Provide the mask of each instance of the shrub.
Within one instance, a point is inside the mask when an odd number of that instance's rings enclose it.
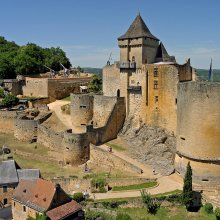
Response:
[[[106,184],[106,179],[102,178],[94,178],[93,180],[92,178],[91,184],[92,182],[92,186],[96,188],[95,191],[97,190],[98,191],[101,193],[105,193],[106,191],[105,187],[107,183]]]
[[[11,107],[17,104],[19,100],[16,96],[9,94],[3,98],[2,103],[7,107]]]
[[[213,205],[210,203],[205,203],[204,208],[205,212],[209,214],[213,213]]]
[[[161,204],[156,198],[152,198],[150,194],[151,193],[146,193],[146,191],[145,190],[141,190],[141,195],[143,203],[146,205],[147,209],[148,212],[152,214],[156,214],[157,210],[160,208],[160,204]]]
[[[220,208],[218,206],[215,210],[215,212],[214,212],[217,220],[220,220]]]
[[[74,193],[73,197],[72,195],[73,200],[77,201],[75,202],[80,202],[84,200],[84,197],[82,192],[76,192],[78,193]]]
[[[128,214],[124,213],[119,213],[118,215],[117,213],[116,220],[132,220],[132,219]]]
[[[91,211],[87,210],[85,213],[85,220],[94,220],[100,217],[105,220],[110,220],[114,219],[111,215],[103,212],[97,211]]]
[[[4,98],[5,96],[4,91],[1,87],[0,89],[0,98]]]

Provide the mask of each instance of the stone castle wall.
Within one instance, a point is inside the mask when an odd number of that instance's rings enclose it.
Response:
[[[42,124],[40,125],[38,125],[37,138],[37,143],[41,144],[45,146],[50,149],[60,151],[62,148],[61,144],[63,139],[63,133],[59,132],[56,132]]]
[[[40,124],[50,117],[51,113],[52,112],[46,112],[43,114],[41,114],[36,117],[37,118],[32,118],[25,116],[17,117],[14,122],[14,136],[19,140],[28,142],[29,141],[35,141],[37,140],[38,126]]]
[[[103,95],[106,96],[113,96],[111,97],[117,96],[117,92],[120,88],[120,72],[119,65],[120,64],[116,63],[112,65],[106,65],[103,69],[103,75],[102,79],[103,83]]]
[[[90,77],[70,78],[62,78],[58,79],[50,78],[34,78],[26,77],[24,85],[22,87],[22,92],[24,96],[43,97],[47,97],[49,100],[49,102],[52,102],[58,99],[61,99],[68,96],[71,93],[79,93],[80,91],[80,85],[87,85],[88,83],[91,79]]]
[[[220,83],[198,82],[186,82],[184,83],[179,83],[178,87],[177,122],[178,125],[177,130],[177,144],[176,169],[182,176],[185,173],[187,162],[190,161],[193,171],[194,179],[200,181],[220,181],[219,172],[220,174],[220,128],[219,124],[220,120]]]
[[[22,87],[22,94],[25,96],[27,96],[32,97],[30,96],[37,97],[48,97],[48,79],[44,78],[32,78],[26,77],[24,85]]]
[[[101,96],[97,99],[100,101],[95,101],[97,111],[99,110],[99,114],[98,112],[95,113],[101,117],[105,112],[106,115],[102,117],[107,119],[105,120],[107,121],[99,121],[100,124],[103,123],[103,127],[93,127],[93,125],[91,125],[87,126],[87,131],[89,134],[91,143],[98,145],[114,139],[118,137],[117,136],[118,132],[122,129],[126,115],[126,111],[125,102],[124,98],[108,97]],[[94,125],[96,125],[96,118],[94,118]],[[106,106],[101,103],[108,103],[107,106]],[[109,109],[108,113],[106,110]],[[97,98],[95,95],[95,99]],[[100,109],[99,107],[100,104]]]
[[[18,112],[14,111],[4,111],[0,110],[0,132],[5,133],[13,133],[14,131],[14,122],[18,115]]]
[[[72,133],[72,130],[68,130],[64,132],[64,137],[61,144],[64,152],[64,163],[68,165],[79,165],[84,163],[90,158],[89,153],[90,155],[90,146],[89,135],[88,133],[76,134]]]
[[[71,117],[73,128],[73,129],[76,133],[79,132],[85,132],[85,128],[88,123],[92,120],[93,114],[93,107],[94,97],[90,95],[86,94],[77,95],[73,94],[71,94]]]

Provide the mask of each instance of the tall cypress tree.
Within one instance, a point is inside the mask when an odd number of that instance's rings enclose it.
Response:
[[[191,207],[192,208],[193,203],[193,199],[192,182],[192,169],[190,165],[190,162],[188,162],[187,167],[186,173],[184,179],[183,191],[183,195],[181,196],[183,196],[182,200],[183,198],[183,203],[186,207],[188,211]]]

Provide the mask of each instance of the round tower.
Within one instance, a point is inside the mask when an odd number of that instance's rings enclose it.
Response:
[[[71,129],[64,132],[64,136],[63,138],[62,145],[64,149],[64,153],[63,155],[64,159],[64,163],[68,165],[79,165],[84,163],[89,160],[90,154],[90,145],[89,138],[87,133],[79,134],[73,134]]]
[[[220,83],[198,82],[186,82],[178,84],[177,109],[177,152],[175,160],[175,166],[176,170],[180,175],[184,176],[186,169],[187,163],[190,162],[193,172],[193,180],[200,183],[209,182],[220,182],[220,125],[219,127],[220,119]]]
[[[71,108],[70,106],[71,114],[72,126],[74,133],[81,133],[86,131],[86,125],[92,120],[93,114],[93,96],[92,96],[85,94],[71,94]]]

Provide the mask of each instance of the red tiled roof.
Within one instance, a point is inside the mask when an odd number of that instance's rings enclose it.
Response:
[[[63,219],[63,218],[75,213],[81,210],[82,210],[82,209],[81,205],[76,202],[77,201],[72,200],[71,202],[65,204],[51,210],[46,213],[47,216],[52,220],[59,220]]]
[[[38,179],[33,181],[29,180],[21,180],[17,187],[13,196],[13,199],[33,208],[38,211],[44,211],[49,209],[52,202],[54,198],[54,196],[56,192],[56,185],[51,182],[46,180],[40,179]]]

